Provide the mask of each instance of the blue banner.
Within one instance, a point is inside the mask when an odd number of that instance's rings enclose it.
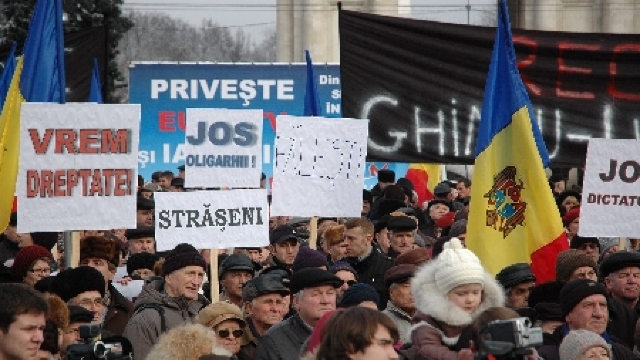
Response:
[[[268,179],[272,179],[276,115],[282,114],[303,115],[307,72],[305,64],[190,64],[168,63],[140,63],[130,66],[129,103],[142,105],[138,163],[140,174],[149,182],[152,172],[170,170],[177,174],[177,166],[184,164],[185,157],[182,148],[185,140],[186,108],[262,109],[264,113],[263,148],[263,161],[262,168]],[[340,65],[314,65],[322,116],[332,118],[341,117]],[[405,174],[408,164],[367,163],[365,174],[365,188],[371,188],[376,182],[377,170],[384,167],[395,170],[398,178]]]

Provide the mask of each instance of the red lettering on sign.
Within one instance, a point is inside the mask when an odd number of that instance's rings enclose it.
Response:
[[[616,56],[618,53],[630,51],[640,52],[640,44],[618,44],[613,50],[612,58],[610,62],[609,70],[610,74],[610,82],[608,87],[608,91],[611,96],[615,98],[633,101],[640,101],[640,94],[629,93],[617,90],[615,86],[615,79],[618,75],[617,70]]]
[[[34,149],[37,154],[45,154],[49,146],[50,141],[54,133],[54,129],[49,129],[45,130],[45,133],[41,141],[37,129],[29,129],[29,132]]]
[[[521,70],[533,64],[536,58],[536,54],[538,46],[535,41],[522,36],[514,36],[513,40],[515,44],[525,46],[531,49],[530,54],[525,58],[517,62],[518,69]],[[540,96],[542,92],[540,86],[535,84],[525,75],[520,72],[521,77],[523,82],[528,89],[531,94],[538,96]]]
[[[557,60],[558,64],[558,75],[556,85],[556,94],[558,97],[579,99],[594,99],[595,97],[594,92],[584,92],[565,90],[562,89],[562,82],[561,78],[563,73],[570,73],[588,75],[592,73],[592,69],[588,68],[573,67],[565,65],[565,61],[562,57],[563,51],[568,50],[581,50],[596,51],[600,49],[600,45],[594,44],[593,45],[587,44],[580,44],[565,42],[560,42],[558,46],[559,51],[559,55]]]

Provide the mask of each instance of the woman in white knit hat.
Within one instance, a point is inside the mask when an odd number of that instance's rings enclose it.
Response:
[[[559,351],[560,360],[607,360],[611,359],[611,346],[599,335],[587,330],[572,330],[564,338],[560,346]]]
[[[458,344],[458,339],[463,330],[471,324],[475,318],[485,310],[492,307],[504,306],[504,293],[501,287],[483,267],[475,254],[463,247],[459,239],[453,238],[446,244],[438,257],[422,266],[411,281],[411,287],[417,310],[410,333],[412,344],[409,355],[414,360],[461,360],[474,358],[466,343],[461,348]]]

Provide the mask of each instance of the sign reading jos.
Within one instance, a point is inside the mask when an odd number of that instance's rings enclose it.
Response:
[[[589,139],[580,218],[579,236],[601,236],[640,237],[640,140]]]
[[[188,242],[198,249],[206,249],[236,247],[260,247],[268,245],[268,237],[269,233],[268,224],[268,206],[266,189],[239,189],[235,190],[186,192],[187,193],[167,193],[159,192],[155,194],[155,212],[156,242],[158,251],[170,250],[180,243]]]
[[[136,228],[136,177],[140,113],[140,105],[56,104],[40,104],[24,103],[21,108],[20,149],[20,163],[18,181],[18,199],[21,210],[18,214],[19,232],[56,231],[92,229]]]
[[[186,110],[187,120],[187,126],[185,134],[186,172],[185,187],[248,187],[259,188],[262,165],[262,131],[263,125],[262,110],[195,109],[190,108]]]
[[[273,186],[274,192],[270,216],[330,216],[357,217],[361,215],[362,201],[361,195],[364,182],[364,167],[367,149],[368,120],[350,119],[326,119],[311,117],[277,116],[276,149]]]

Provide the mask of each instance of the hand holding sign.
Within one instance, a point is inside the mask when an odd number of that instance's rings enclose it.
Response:
[[[276,146],[276,156],[273,186],[274,190],[271,216],[285,215],[308,216],[360,216],[362,204],[361,193],[364,182],[364,165],[366,154],[368,127],[368,120],[346,119],[327,119],[311,117],[278,116],[277,121]]]

